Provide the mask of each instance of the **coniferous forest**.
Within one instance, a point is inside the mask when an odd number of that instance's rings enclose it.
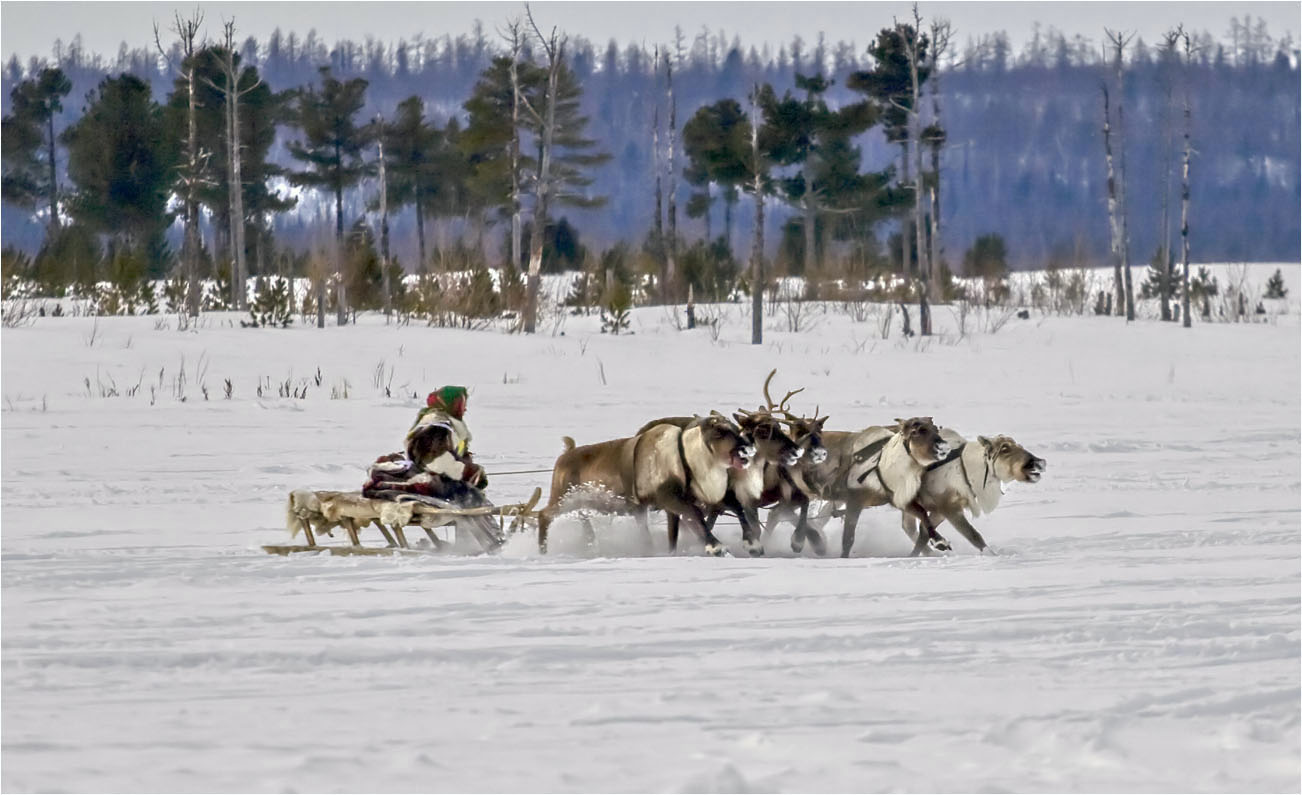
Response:
[[[315,279],[315,312],[388,304],[400,274],[509,264],[506,288],[533,293],[539,272],[615,266],[645,278],[649,293],[668,302],[749,289],[746,280],[796,274],[855,279],[880,272],[918,275],[937,296],[940,274],[979,275],[986,260],[1015,268],[1177,262],[1181,255],[1182,170],[1188,154],[1188,241],[1193,262],[1299,259],[1299,77],[1297,44],[1249,18],[1228,20],[1228,34],[1183,30],[1173,5],[1171,35],[1149,42],[1115,30],[1070,37],[1046,26],[1018,51],[1004,34],[972,36],[934,19],[882,20],[854,43],[822,38],[759,48],[720,31],[687,31],[654,47],[589,42],[521,15],[433,38],[325,42],[312,31],[278,31],[264,41],[240,36],[237,19],[222,25],[196,15],[158,21],[157,47],[121,50],[112,58],[60,41],[49,56],[4,65],[4,230],[7,276],[17,270],[54,291],[104,280],[170,279],[171,301],[199,308],[197,281],[216,279],[242,309],[241,277],[304,275]],[[750,267],[758,249],[768,270]]]

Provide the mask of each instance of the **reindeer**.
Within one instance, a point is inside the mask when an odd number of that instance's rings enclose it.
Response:
[[[719,505],[727,489],[729,472],[747,469],[756,451],[743,436],[739,427],[717,412],[705,417],[695,417],[684,427],[666,423],[651,426],[630,437],[577,447],[571,437],[563,437],[565,449],[555,463],[548,504],[539,515],[539,549],[545,553],[548,529],[556,517],[570,508],[562,509],[562,499],[579,484],[600,486],[623,501],[624,509],[634,513],[649,541],[644,512],[654,507],[685,523],[704,540],[707,554],[720,556],[725,549],[706,525],[702,505]],[[589,519],[583,520],[590,537],[593,533]]]
[[[759,411],[738,410],[733,416],[747,441],[757,450],[750,466],[743,470],[729,470],[728,487],[719,503],[699,506],[704,510],[706,526],[711,532],[720,512],[728,512],[737,516],[742,527],[743,546],[751,556],[764,555],[758,512],[770,483],[776,483],[778,468],[795,466],[805,452],[783,431],[781,422],[762,406]],[[669,548],[672,552],[676,547],[679,532],[678,517],[671,513],[667,519]],[[692,418],[668,417],[648,422],[638,433],[644,432],[660,424],[668,424],[684,427]]]
[[[766,377],[762,390],[766,404],[760,410],[781,414],[801,454],[795,462],[767,469],[760,506],[771,508],[764,535],[770,535],[779,517],[788,516],[797,518],[797,527],[792,537],[791,545],[794,552],[801,553],[806,539],[810,540],[816,553],[823,556],[826,546],[822,534],[808,524],[808,510],[811,499],[819,496],[820,490],[808,477],[827,460],[828,452],[822,440],[822,428],[828,417],[818,417],[819,409],[815,410],[814,418],[798,417],[791,412],[788,405],[792,397],[804,391],[803,387],[788,391],[780,401],[775,402],[770,393],[770,385],[777,371],[775,367]]]
[[[968,442],[950,429],[942,429],[942,434],[954,449],[945,459],[927,467],[916,499],[930,515],[939,517],[936,526],[948,521],[974,546],[983,553],[988,549],[985,540],[966,518],[965,511],[976,517],[991,512],[997,507],[1004,492],[1004,484],[1014,481],[1037,483],[1042,475],[1047,462],[1032,454],[1010,437],[1001,435],[990,438],[978,436],[976,442]],[[913,517],[903,513],[901,517],[903,530],[912,537],[916,529]]]
[[[826,500],[845,504],[841,557],[848,557],[854,542],[858,517],[864,508],[890,504],[922,522],[924,532],[918,533],[912,555],[927,552],[930,542],[938,545],[944,541],[937,534],[928,512],[916,499],[926,467],[948,456],[951,448],[930,417],[917,417],[906,420],[897,419],[894,426],[873,426],[858,432],[822,432],[822,440],[829,454],[822,464],[806,468],[805,481]],[[812,538],[817,531],[810,529],[806,534]]]

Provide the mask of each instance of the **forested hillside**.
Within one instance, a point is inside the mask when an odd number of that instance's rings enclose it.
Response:
[[[958,271],[962,254],[980,234],[1002,235],[1012,264],[1028,268],[1056,258],[1103,262],[1109,253],[1100,83],[1110,74],[1102,39],[1068,38],[1048,28],[1017,53],[1002,34],[973,39],[959,30],[938,71],[945,140],[941,153],[940,201],[946,261]],[[1261,25],[1233,20],[1231,37],[1196,34],[1191,62],[1183,66],[1157,43],[1136,41],[1127,52],[1124,96],[1131,261],[1146,264],[1161,244],[1162,193],[1178,206],[1180,138],[1179,98],[1186,80],[1192,91],[1191,225],[1194,261],[1295,260],[1299,255],[1299,74],[1294,42],[1274,39]],[[658,55],[649,48],[569,40],[567,65],[581,90],[581,110],[591,119],[584,133],[610,159],[591,168],[590,196],[607,199],[601,206],[555,208],[550,215],[567,218],[585,246],[598,250],[622,240],[639,247],[653,226],[656,210],[652,137],[655,127],[664,159],[667,111],[665,62],[673,61],[677,130],[701,107],[729,97],[744,105],[753,83],[769,83],[778,95],[796,90],[796,76],[822,74],[832,81],[824,97],[832,108],[864,100],[847,86],[851,74],[874,66],[863,43],[874,35],[872,26],[856,32],[856,43],[794,40],[774,51],[707,30],[663,45]],[[311,31],[282,31],[263,41],[244,40],[238,54],[277,93],[315,84],[325,64],[341,82],[358,77],[367,81],[359,119],[393,118],[404,99],[420,96],[435,127],[467,124],[466,101],[502,44],[488,19],[478,30],[393,42],[324,42]],[[4,72],[4,113],[12,112],[12,88],[48,64],[62,68],[72,87],[54,121],[60,131],[74,125],[88,107],[86,97],[107,77],[128,73],[146,81],[156,102],[167,106],[182,58],[175,44],[168,60],[151,49],[123,49],[112,58],[82,50],[70,29],[71,44],[55,44],[51,60],[9,61]],[[298,192],[296,206],[267,217],[279,247],[308,248],[333,222],[333,200],[319,192]],[[878,123],[855,138],[864,172],[899,168],[899,151]],[[34,253],[43,241],[43,222],[7,200],[3,217],[5,240]],[[389,212],[393,254],[411,270],[417,256],[414,207],[401,204]],[[431,246],[442,245],[474,228],[464,207],[431,216]],[[798,258],[781,252],[782,226],[799,208],[770,202],[768,250],[786,268],[798,268]],[[739,260],[747,256],[753,213],[744,195],[734,208],[731,242]],[[277,118],[267,160],[276,167],[294,167],[287,145],[297,134],[284,116]],[[350,221],[376,200],[376,180],[367,177],[343,193]],[[487,214],[490,259],[502,256],[509,222]],[[902,214],[893,211],[867,228],[884,249]],[[686,242],[705,235],[705,219],[682,217],[677,228]],[[694,189],[680,177],[675,198],[682,213]],[[723,230],[723,202],[713,204],[713,234]],[[1178,212],[1167,213],[1167,225],[1178,238]],[[66,182],[67,156],[56,155],[61,181]],[[168,235],[179,249],[179,222]],[[523,55],[537,56],[537,44],[529,44]],[[676,168],[687,165],[680,150]]]

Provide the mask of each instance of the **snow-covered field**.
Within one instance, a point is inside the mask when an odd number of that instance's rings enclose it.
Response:
[[[601,336],[597,318],[569,318],[561,336],[386,327],[379,317],[345,329],[243,330],[234,316],[209,315],[197,332],[155,328],[158,318],[47,318],[3,333],[3,773],[4,791],[758,791],[1298,791],[1300,780],[1300,373],[1298,265],[1288,266],[1289,312],[1262,323],[1170,325],[1091,317],[1033,317],[957,339],[950,309],[936,311],[943,336],[920,342],[829,311],[801,335],[771,329],[764,347],[749,346],[749,317],[735,305],[719,330],[676,331],[663,309],[637,309],[631,337]],[[781,390],[806,386],[795,407],[832,415],[829,427],[847,429],[925,414],[968,435],[1008,433],[1049,462],[1041,484],[1013,486],[997,513],[975,522],[1000,555],[979,557],[949,528],[953,555],[913,560],[893,512],[867,512],[853,559],[792,558],[780,529],[763,559],[742,558],[736,524],[720,529],[739,557],[711,560],[692,544],[679,556],[636,557],[632,522],[617,519],[600,527],[599,550],[584,550],[576,522],[558,522],[551,557],[517,536],[500,557],[343,558],[263,555],[259,544],[283,542],[283,497],[290,487],[357,489],[372,457],[396,449],[426,391],[445,383],[469,384],[476,456],[491,472],[550,467],[565,433],[583,442],[629,434],[651,416],[754,406],[770,367]],[[489,491],[499,503],[522,499],[545,475],[499,475]],[[305,400],[276,395],[285,380],[310,383]]]

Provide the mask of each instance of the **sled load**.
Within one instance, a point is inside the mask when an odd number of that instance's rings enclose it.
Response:
[[[464,533],[478,543],[484,552],[496,552],[511,533],[524,531],[527,521],[537,517],[535,508],[541,497],[541,489],[536,488],[528,502],[501,506],[460,507],[450,501],[428,498],[421,500],[403,500],[368,498],[360,492],[293,490],[288,497],[286,525],[292,540],[303,534],[304,544],[263,545],[264,552],[281,555],[323,551],[335,555],[371,555],[413,553],[425,551],[412,548],[406,534],[407,527],[419,527],[428,538],[431,551],[446,550],[454,541],[437,536],[435,529],[453,527],[458,534]],[[361,542],[361,531],[372,525],[379,529],[386,545],[367,546]],[[350,543],[346,546],[325,544],[323,537],[335,538],[335,530],[342,530]]]

